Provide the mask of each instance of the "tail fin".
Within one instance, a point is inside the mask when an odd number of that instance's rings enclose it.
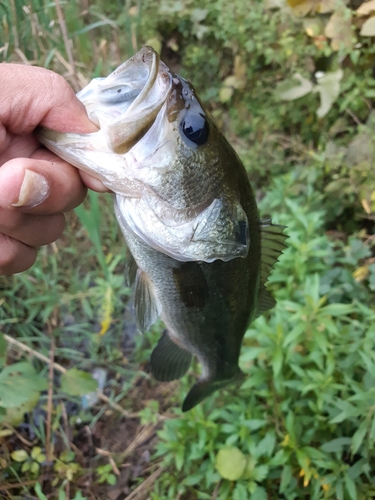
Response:
[[[235,376],[229,379],[221,380],[199,380],[191,389],[187,395],[183,403],[182,407],[182,411],[184,412],[188,411],[202,401],[207,397],[217,390],[222,388],[231,383],[238,381],[242,381],[244,377],[244,373],[239,369]]]

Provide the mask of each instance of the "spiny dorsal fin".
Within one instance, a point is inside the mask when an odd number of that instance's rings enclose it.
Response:
[[[261,271],[259,295],[256,317],[262,314],[266,311],[274,307],[275,301],[273,297],[269,294],[265,288],[265,284],[267,281],[275,263],[286,246],[284,242],[287,237],[288,236],[282,233],[286,226],[272,224],[272,220],[270,219],[260,220],[261,230]]]
[[[161,312],[161,305],[154,293],[151,282],[146,273],[139,269],[138,269],[136,274],[135,285],[135,298],[134,303],[136,318],[136,323],[138,330],[142,333],[146,332],[159,316]]]
[[[172,381],[180,378],[187,372],[192,360],[192,354],[174,343],[166,329],[163,333],[152,353],[150,359],[152,375],[159,381]]]

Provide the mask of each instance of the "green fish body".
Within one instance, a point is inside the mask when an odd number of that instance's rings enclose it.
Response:
[[[105,79],[95,79],[77,95],[86,107],[89,117],[100,129],[97,133],[84,135],[62,133],[40,128],[39,138],[49,149],[79,168],[97,177],[115,193],[115,213],[132,256],[128,267],[130,283],[135,285],[135,308],[138,330],[146,332],[159,316],[167,326],[151,356],[151,370],[156,379],[163,381],[178,379],[186,373],[195,354],[202,367],[202,374],[185,399],[182,409],[188,411],[214,391],[233,381],[242,379],[238,363],[242,341],[247,327],[256,316],[273,307],[275,300],[265,291],[265,282],[284,245],[283,227],[260,220],[254,194],[242,163],[201,103],[191,84],[168,69],[151,47],[145,47]]]

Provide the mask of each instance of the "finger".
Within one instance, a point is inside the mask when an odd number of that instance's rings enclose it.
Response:
[[[0,121],[10,132],[21,135],[31,133],[38,124],[61,132],[87,133],[96,131],[97,127],[88,119],[85,108],[75,95],[72,89],[63,77],[47,69],[36,67],[2,63],[0,67],[0,80],[2,84],[2,104],[0,110]]]
[[[37,254],[37,250],[9,237],[6,235],[0,233],[0,275],[9,275],[27,270],[34,264]]]
[[[90,189],[97,192],[111,192],[100,180],[80,170],[79,173],[84,184]]]
[[[25,213],[38,214],[51,214],[69,211],[79,205],[84,200],[87,190],[82,181],[77,169],[47,150],[41,149],[30,158],[18,158],[10,160],[0,168],[0,207]]]
[[[37,215],[21,213],[12,210],[8,210],[0,208],[0,232],[29,246],[36,247],[42,246],[56,241],[61,235],[65,227],[65,218],[63,214],[47,215]]]

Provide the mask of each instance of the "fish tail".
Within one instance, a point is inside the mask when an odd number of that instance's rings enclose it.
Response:
[[[199,380],[191,389],[187,395],[183,403],[182,408],[183,413],[191,409],[207,397],[217,390],[222,388],[231,383],[237,381],[242,381],[245,375],[239,368],[234,377],[228,379],[222,380],[212,380],[214,379]]]

